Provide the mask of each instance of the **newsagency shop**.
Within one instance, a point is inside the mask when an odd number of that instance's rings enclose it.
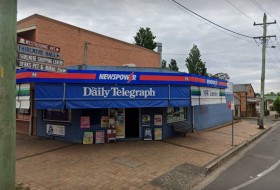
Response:
[[[59,73],[39,71],[26,69],[18,70],[16,75],[17,81],[17,129],[23,126],[20,118],[27,118],[26,130],[31,134],[69,142],[89,144],[133,139],[138,140],[160,140],[172,137],[181,132],[194,130],[198,131],[224,124],[231,121],[231,111],[227,107],[227,99],[231,99],[233,95],[226,95],[227,82],[218,79],[171,71],[163,69],[149,68],[107,67],[85,66],[84,70],[79,70],[77,65],[67,68],[67,73]]]

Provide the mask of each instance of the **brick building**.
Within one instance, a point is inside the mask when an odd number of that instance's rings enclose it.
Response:
[[[56,46],[61,48],[61,57],[64,61],[64,66],[70,66],[84,63],[83,62],[84,45],[86,41],[88,43],[87,59],[87,65],[106,66],[121,66],[125,64],[134,64],[138,67],[160,67],[160,54],[154,51],[115,39],[90,31],[65,23],[46,17],[36,14],[33,15],[17,22],[17,32],[18,36],[34,41]]]
[[[233,86],[233,91],[236,96],[240,98],[240,111],[241,109],[240,116],[243,117],[252,117],[257,116],[256,107],[257,102],[259,101],[256,97],[254,90],[251,84],[236,84],[234,85]]]
[[[64,60],[64,66],[83,65],[84,45],[86,41],[88,43],[87,58],[86,65],[103,66],[122,66],[126,64],[135,64],[136,67],[149,67],[160,68],[160,54],[154,51],[115,39],[90,31],[62,22],[36,14],[33,15],[21,20],[17,24],[17,36],[30,40],[58,47],[60,48],[61,59]],[[28,101],[33,99],[34,93],[34,87],[32,84],[22,87],[17,91],[20,93],[28,92],[28,96],[26,96],[25,105],[25,109],[17,109],[17,131],[23,133],[36,134],[36,122],[37,116],[35,110],[33,109],[34,105],[34,101]],[[28,110],[28,113],[20,113],[22,110]]]

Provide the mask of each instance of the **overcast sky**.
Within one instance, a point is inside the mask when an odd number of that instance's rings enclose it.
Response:
[[[185,61],[194,43],[200,49],[202,61],[206,62],[207,72],[213,74],[220,72],[228,73],[231,79],[234,84],[251,83],[256,93],[260,91],[261,66],[262,59],[261,54],[262,46],[258,40],[259,47],[253,39],[236,35],[220,28],[218,29],[211,24],[198,18],[189,12],[177,6],[170,0],[61,0],[50,0],[46,1],[32,0],[18,0],[18,21],[36,13],[101,34],[130,43],[135,42],[133,37],[137,33],[140,27],[150,27],[153,33],[156,37],[156,41],[163,43],[163,51],[162,58],[170,62],[170,59],[176,59],[180,71],[186,72],[188,71],[185,65]],[[264,9],[267,12],[268,22],[280,21],[280,0],[274,0],[176,0],[182,5],[213,22],[226,28],[241,34],[254,37],[262,35],[262,27],[258,26],[253,26],[254,21],[260,24],[263,20]],[[276,48],[267,48],[266,77],[265,92],[280,92],[280,47],[276,45]],[[278,44],[276,40],[280,41],[280,22],[279,24],[269,25],[267,35],[277,35],[277,39],[272,38],[268,43],[268,47]]]

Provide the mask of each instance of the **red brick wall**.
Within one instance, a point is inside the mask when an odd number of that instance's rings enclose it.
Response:
[[[88,65],[109,66],[122,66],[123,64],[134,63],[138,67],[160,67],[160,57],[158,53],[138,46],[127,43],[76,27],[41,16],[35,15],[21,21],[17,25],[18,29],[36,25],[36,41],[56,46],[61,48],[61,57],[64,61],[65,66],[75,65],[83,63],[83,46],[85,41],[89,42],[87,62]]]
[[[17,120],[16,123],[16,132],[22,133],[25,134],[29,134],[29,121],[25,121]]]

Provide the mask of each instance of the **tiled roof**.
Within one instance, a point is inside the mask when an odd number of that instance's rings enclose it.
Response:
[[[234,84],[233,87],[233,92],[247,92],[247,88],[252,84]]]

